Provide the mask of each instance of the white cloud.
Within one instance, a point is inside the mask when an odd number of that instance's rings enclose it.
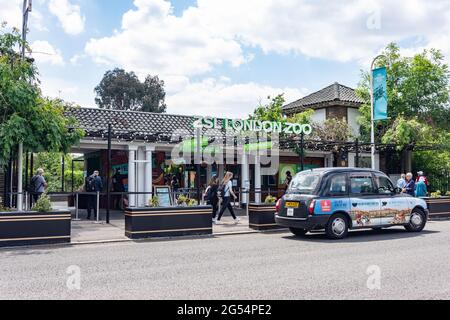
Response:
[[[252,113],[258,104],[261,102],[265,103],[268,96],[273,96],[283,93],[285,94],[286,101],[292,101],[301,98],[307,93],[307,89],[277,88],[252,82],[237,84],[232,84],[229,79],[225,78],[216,79],[212,78],[208,78],[198,82],[189,83],[181,90],[167,96],[166,101],[168,108],[168,113],[192,115],[206,115],[224,117],[245,117]]]
[[[64,65],[64,60],[60,50],[53,47],[49,42],[45,41],[37,40],[32,43],[31,46],[32,51],[32,55],[35,59],[37,63],[48,63],[52,65],[60,66]]]
[[[8,27],[14,27],[21,30],[22,26],[22,10],[23,0],[0,0],[0,22],[7,22]],[[29,17],[29,21],[28,23],[31,30],[44,31],[48,31],[47,27],[46,27],[43,15],[40,10],[36,9],[35,5]]]
[[[64,30],[67,34],[74,35],[78,35],[84,31],[85,23],[85,17],[81,14],[81,10],[79,5],[71,4],[69,0],[49,0],[48,7],[50,12],[55,15],[58,19]]]
[[[201,18],[196,11],[189,10],[184,13],[183,17],[177,17],[173,15],[170,2],[162,0],[135,0],[134,3],[137,9],[126,12],[123,16],[121,30],[115,32],[112,36],[98,39],[91,39],[86,46],[86,51],[96,62],[122,66],[140,73],[146,73],[182,76],[200,74],[211,70],[213,66],[228,63],[234,66],[239,66],[246,61],[240,45],[236,40],[216,34],[215,30],[210,29],[199,20]]]
[[[265,53],[290,54],[301,54],[305,56],[343,62],[368,60],[392,41],[402,43],[405,48],[418,48],[417,44],[409,42],[416,37],[422,38],[424,47],[434,46],[450,56],[450,2],[446,0],[427,1],[423,0],[404,1],[400,0],[337,0],[333,1],[325,0],[198,0],[196,6],[186,9],[181,16],[174,16],[169,0],[134,0],[135,9],[123,14],[122,28],[109,37],[89,40],[85,51],[98,62],[121,66],[138,72],[171,75],[192,75],[205,73],[215,66],[225,63],[238,66],[248,61],[244,52],[248,46],[261,48]]]

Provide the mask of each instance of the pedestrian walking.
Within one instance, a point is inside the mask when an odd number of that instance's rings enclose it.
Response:
[[[233,218],[235,223],[238,224],[240,221],[240,219],[236,217],[231,202],[231,197],[232,195],[235,201],[237,198],[236,194],[233,191],[233,187],[232,183],[233,173],[227,172],[224,177],[218,191],[222,200],[222,205],[217,220],[215,221],[216,225],[221,223],[221,219],[226,209],[228,209]]]
[[[99,171],[95,170],[92,175],[86,178],[85,185],[86,192],[90,192],[94,193],[101,192],[103,189],[103,185],[102,180],[99,175]],[[94,195],[88,195],[87,198],[88,199],[87,204],[87,219],[90,220],[91,218],[91,211],[93,208],[94,214],[94,218],[98,215],[97,208],[97,196],[96,194]]]
[[[411,173],[407,173],[406,176],[406,183],[404,188],[403,189],[403,193],[406,193],[414,197],[415,195],[415,182],[413,179],[413,174]]]
[[[219,184],[219,180],[217,176],[213,176],[209,183],[208,187],[205,191],[204,198],[206,201],[207,205],[211,205],[212,207],[212,220],[215,224],[216,220],[216,217],[218,210],[219,199],[218,194]]]
[[[286,174],[286,176],[283,184],[284,190],[285,193],[287,191],[292,180],[292,175],[290,171],[287,171]]]
[[[419,180],[415,185],[415,196],[420,198],[421,197],[426,197],[427,195],[427,188],[426,184],[423,180]]]
[[[420,171],[416,174],[418,175],[416,179],[416,183],[423,181],[425,183],[426,187],[429,187],[429,183],[428,179],[425,175],[423,171]]]
[[[30,182],[30,193],[32,194],[34,202],[37,202],[41,195],[45,192],[45,188],[47,187],[47,183],[44,177],[43,178],[44,170],[40,167],[36,172],[36,173],[32,178]]]
[[[401,189],[403,189],[405,187],[406,183],[406,174],[401,174],[401,176],[398,180],[397,183],[397,187]]]

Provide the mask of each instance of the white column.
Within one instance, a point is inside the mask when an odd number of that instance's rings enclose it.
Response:
[[[152,152],[156,149],[153,147],[149,146],[145,147],[146,158],[145,169],[145,186],[144,191],[148,193],[145,195],[146,203],[147,203],[147,205],[151,198],[151,196],[150,192],[152,192]]]
[[[261,168],[260,159],[259,155],[255,155],[255,168],[254,173],[255,179],[254,183],[255,189],[255,203],[261,203],[262,196],[261,191]]]
[[[18,174],[17,193],[18,191],[17,202],[17,207],[18,211],[22,211],[23,209],[23,195],[21,194],[23,191],[22,179],[23,175],[23,145],[24,144],[20,143],[18,149],[18,171],[17,169]]]
[[[136,192],[136,163],[135,163],[137,147],[135,146],[129,146],[129,152],[128,173],[128,192]],[[136,205],[136,196],[134,195],[129,195],[129,206],[131,207],[135,207]]]
[[[144,192],[145,186],[145,163],[142,161],[145,161],[145,153],[143,149],[144,148],[138,148],[137,155],[138,162],[137,165],[137,176],[136,174],[137,182],[137,192]],[[139,207],[141,207],[145,206],[145,195],[140,193],[137,197],[137,203]]]
[[[241,156],[241,190],[244,191],[248,187],[249,177],[249,172],[248,157],[247,155],[244,151]],[[247,204],[248,202],[248,194],[243,192],[242,197],[242,201],[241,199],[242,204]]]

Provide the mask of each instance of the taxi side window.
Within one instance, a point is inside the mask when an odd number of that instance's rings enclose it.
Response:
[[[350,183],[351,193],[354,194],[363,194],[361,195],[368,194],[375,194],[376,190],[374,185],[373,180],[371,175],[353,175],[351,176],[350,177]]]
[[[394,186],[393,185],[389,178],[386,177],[378,174],[376,174],[375,177],[378,189],[378,192],[382,194],[390,194],[394,192],[395,192]]]
[[[336,174],[338,175],[333,175],[329,180],[327,194],[330,195],[344,195],[348,194],[346,176],[345,174]]]

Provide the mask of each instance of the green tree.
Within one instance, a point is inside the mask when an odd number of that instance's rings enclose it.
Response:
[[[164,113],[166,110],[165,98],[166,94],[164,88],[164,81],[160,80],[158,76],[152,76],[148,75],[145,80],[143,84],[143,91],[142,106],[141,111],[148,112],[160,113]]]
[[[316,139],[326,141],[339,141],[346,142],[350,140],[353,136],[351,128],[346,120],[342,120],[333,118],[331,118],[321,123],[313,123],[313,138]]]
[[[64,173],[65,191],[70,191],[72,184],[72,170],[71,165],[75,155],[69,154],[65,154],[53,152],[42,152],[35,155],[34,164],[35,169],[40,168],[44,169],[44,176],[48,184],[48,192],[60,192],[62,184],[62,158],[64,155],[65,168]],[[74,190],[78,190],[84,183],[84,163],[75,161],[74,164]]]
[[[442,54],[439,50],[432,49],[424,51],[411,57],[405,57],[400,54],[400,48],[394,43],[390,43],[382,53],[386,56],[378,60],[378,66],[387,66],[388,120],[376,121],[375,134],[376,143],[396,144],[397,151],[401,151],[402,170],[411,170],[406,165],[412,157],[412,168],[431,174],[438,174],[446,165],[445,161],[449,155],[450,101],[450,75],[448,67]],[[367,104],[360,108],[361,116],[359,120],[361,127],[361,138],[365,141],[370,141],[371,120],[371,106]],[[370,102],[370,76],[368,72],[362,72],[360,84],[356,93],[366,101]],[[434,152],[421,151],[424,146],[433,146]],[[411,151],[414,147],[418,147],[411,155]],[[439,170],[437,164],[441,162]]]
[[[28,48],[27,44],[22,42],[17,30],[0,34],[0,165],[5,165],[8,161],[12,152],[14,152],[19,144],[23,143],[24,150],[36,152],[44,151],[67,152],[71,146],[77,143],[82,136],[82,131],[77,129],[75,120],[64,115],[65,106],[62,101],[43,98],[39,85],[37,69],[32,61],[22,58],[14,51],[23,44]]]
[[[94,90],[97,96],[95,99],[96,103],[100,108],[122,110],[153,112],[162,113],[166,111],[165,98],[164,81],[160,80],[158,76],[152,76],[148,75],[142,84],[134,72],[127,72],[122,69],[117,68],[106,72],[98,86]]]
[[[284,94],[280,94],[274,97],[269,96],[266,98],[270,101],[266,104],[262,104],[260,103],[253,113],[249,118],[264,121],[275,121],[286,122],[286,118],[282,115],[282,108],[285,102]]]
[[[438,130],[448,130],[450,123],[449,97],[450,91],[450,73],[442,53],[438,50],[433,49],[424,51],[411,57],[404,57],[400,55],[400,49],[395,43],[391,43],[385,49],[383,53],[386,57],[378,59],[378,66],[387,66],[388,117],[391,119],[377,122],[377,131],[376,136],[379,143],[385,134],[392,126],[394,122],[400,115],[408,119],[415,117],[421,123],[430,125]],[[370,141],[370,105],[366,104],[360,110],[362,115],[359,120],[361,127],[361,138],[366,141]],[[370,76],[368,72],[363,71],[357,94],[366,101],[370,102]]]

